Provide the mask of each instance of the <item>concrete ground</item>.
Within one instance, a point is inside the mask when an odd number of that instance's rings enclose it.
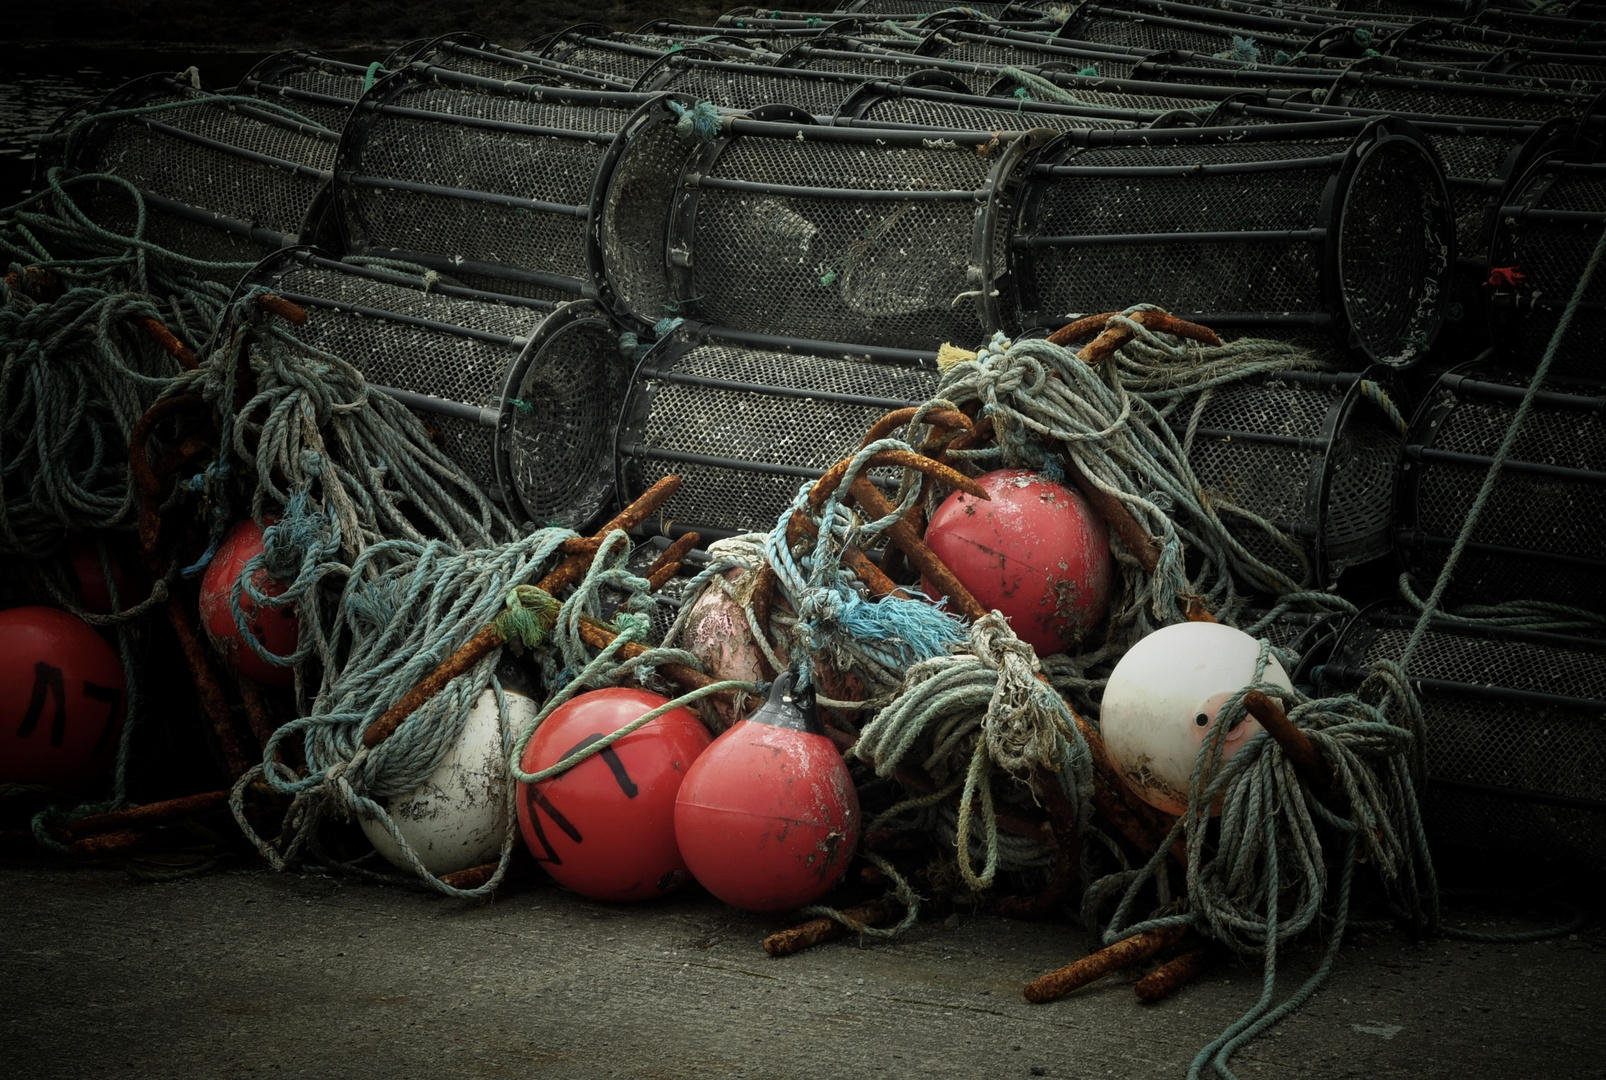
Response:
[[[116,868],[29,862],[0,869],[0,1075],[11,1077],[340,1077],[463,1076],[689,1078],[979,1077],[1183,1077],[1193,1055],[1258,996],[1259,969],[1230,965],[1155,1007],[1138,1004],[1128,976],[1115,976],[1056,1003],[1032,1007],[1020,996],[1023,982],[1086,952],[1083,935],[1067,923],[1030,924],[966,915],[921,925],[899,942],[862,948],[846,939],[779,961],[764,955],[759,940],[787,920],[739,914],[698,891],[642,908],[596,905],[540,881],[514,887],[491,904],[465,905],[401,888],[247,869],[162,884],[140,883]],[[1317,1000],[1234,1059],[1246,1078],[1577,1078],[1606,1076],[1606,938],[1595,921],[1577,934],[1539,943],[1492,946],[1355,934]],[[1484,932],[1536,925],[1471,907],[1455,907],[1451,920]],[[1316,955],[1298,951],[1285,963],[1290,982],[1309,973]]]

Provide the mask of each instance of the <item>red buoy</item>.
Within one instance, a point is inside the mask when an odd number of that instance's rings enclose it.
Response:
[[[766,704],[717,738],[689,772],[675,803],[675,834],[692,875],[715,896],[735,906],[757,912],[786,911],[811,903],[838,883],[852,859],[861,832],[858,795],[840,755],[815,715],[811,693],[793,693],[794,675],[785,672],[775,681]]]
[[[1115,575],[1106,526],[1079,493],[1026,469],[992,471],[976,480],[992,499],[986,502],[960,491],[949,496],[932,516],[924,539],[984,608],[1001,611],[1015,635],[1045,656],[1073,649],[1105,616]]]
[[[223,540],[203,576],[199,606],[201,618],[211,643],[235,671],[264,684],[286,687],[294,682],[293,668],[265,662],[241,637],[231,607],[232,590],[246,563],[263,551],[263,532],[254,520],[247,518],[236,525]],[[247,627],[262,646],[276,655],[287,656],[296,652],[300,623],[290,608],[261,608],[242,592],[241,605]],[[251,579],[256,590],[266,596],[282,595],[285,587],[260,568]]]
[[[521,833],[532,854],[559,883],[584,896],[603,901],[640,901],[660,896],[683,885],[689,875],[674,838],[675,797],[692,764],[710,744],[710,735],[694,713],[678,707],[555,777],[534,784],[520,783],[516,806]],[[537,729],[520,762],[528,774],[545,769],[667,703],[668,699],[644,690],[620,687],[582,693],[555,710]]]
[[[0,611],[0,783],[38,784],[64,791],[79,791],[104,778],[114,763],[126,705],[126,687],[122,663],[112,647],[81,619],[54,608],[35,606]]]

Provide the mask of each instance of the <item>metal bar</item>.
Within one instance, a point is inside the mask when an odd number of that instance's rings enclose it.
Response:
[[[936,352],[875,346],[853,345],[761,333],[688,321],[679,330],[702,343],[730,342],[758,349],[898,363],[930,369],[935,363]]]
[[[1448,374],[1440,378],[1439,387],[1455,393],[1517,403],[1526,396],[1527,391],[1524,387],[1475,379],[1462,375]],[[1541,391],[1535,394],[1535,404],[1591,412],[1606,410],[1606,397],[1589,397],[1553,392]]]
[[[1092,246],[1103,244],[1120,244],[1135,245],[1198,242],[1244,242],[1261,243],[1322,242],[1328,237],[1328,229],[1317,228],[1305,230],[1287,230],[1156,233],[1015,237],[1010,241],[1012,247],[1023,248]]]
[[[501,415],[495,410],[438,398],[369,382],[371,388],[389,395],[408,407],[465,420],[482,426],[494,428],[499,425]]]
[[[1267,433],[1199,427],[1196,432],[1196,438],[1206,438],[1267,444],[1285,447],[1318,454],[1326,454],[1330,445],[1330,440],[1326,439],[1298,437]]]
[[[324,182],[332,177],[332,172],[249,150],[142,116],[134,116],[129,119],[162,134],[247,160]]]
[[[1493,700],[1575,711],[1606,714],[1606,701],[1484,684],[1474,684],[1453,680],[1408,675],[1409,681],[1419,690],[1431,690],[1462,698]],[[1330,662],[1321,668],[1321,678],[1330,678],[1350,684],[1358,684],[1373,673],[1369,666]]]
[[[761,462],[677,451],[647,446],[639,443],[626,443],[619,446],[620,453],[629,456],[731,469],[738,471],[816,479],[823,475],[824,470],[767,462]]]
[[[672,368],[644,367],[639,372],[640,377],[658,379],[666,382],[705,387],[728,392],[761,394],[766,396],[860,406],[886,411],[921,404],[917,401],[874,397],[785,386],[729,380],[680,372]]]
[[[705,189],[726,190],[814,198],[868,201],[958,202],[980,202],[985,199],[986,191],[918,191],[829,188],[746,181],[692,174],[686,178],[686,185]],[[834,128],[830,130],[864,130]]]
[[[501,293],[438,282],[427,287],[420,278],[384,268],[367,266],[313,255],[299,257],[308,265],[412,288],[486,302],[524,307],[549,313],[558,306],[559,301],[546,300]],[[377,249],[394,253],[394,261],[413,262],[431,269],[437,262],[443,270],[458,266],[453,260],[438,256],[427,256],[398,249]],[[470,267],[474,265],[466,262],[461,266]]]
[[[343,313],[349,313],[465,338],[483,341],[514,349],[522,349],[529,339],[513,338],[488,332],[366,306],[336,301],[321,297],[281,291],[280,296],[303,307],[313,307]]]
[[[554,203],[477,190],[404,180],[346,174],[340,177],[342,183],[360,187],[404,191],[456,199],[464,201],[486,203],[585,220],[589,219],[589,207]]]
[[[1188,177],[1253,174],[1311,169],[1332,169],[1343,162],[1345,154],[1337,154],[1317,157],[1234,163],[1152,166],[1107,166],[1039,165],[1033,169],[1034,175],[1060,177]]]
[[[583,279],[486,261],[451,257],[398,248],[366,247],[359,254],[413,263],[450,275],[466,273],[514,281],[582,296],[590,296],[591,284]],[[479,295],[497,302],[518,302],[551,310],[559,301],[511,297],[505,294],[471,290]],[[447,285],[435,285],[435,291],[446,291]]]
[[[612,144],[616,137],[613,133],[551,127],[421,109],[387,103],[383,104],[365,104],[363,108],[387,115],[511,133],[597,143],[604,146]]]
[[[1508,459],[1502,463],[1502,469],[1586,483],[1606,484],[1606,472]],[[1405,460],[1442,463],[1487,468],[1493,461],[1493,457],[1445,450],[1414,444],[1405,447],[1401,453]]]
[[[1535,549],[1525,549],[1504,545],[1469,541],[1466,547],[1471,551],[1508,557],[1516,557],[1556,563],[1587,571],[1606,572],[1606,560],[1564,554]],[[1455,538],[1398,527],[1395,531],[1395,542],[1405,546],[1423,548],[1448,548],[1454,546]]]
[[[299,234],[285,234],[173,200],[144,189],[139,189],[139,194],[148,206],[166,214],[184,219],[240,237],[270,250],[278,250],[299,243]],[[101,182],[96,185],[102,190],[124,198],[128,197],[127,189],[119,185]]]

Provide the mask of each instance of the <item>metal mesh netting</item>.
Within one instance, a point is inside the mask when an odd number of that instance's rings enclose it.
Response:
[[[1252,40],[1269,59],[1271,50],[1300,51],[1306,40],[1297,37],[1268,34],[1259,29],[1162,17],[1141,12],[1083,4],[1064,25],[1058,36],[1067,40],[1128,47],[1156,51],[1179,50],[1212,54],[1232,49],[1235,37]]]
[[[264,110],[208,104],[213,95],[184,86],[167,76],[152,76],[129,84],[102,101],[96,112],[150,107],[151,112],[99,123],[78,141],[66,166],[81,172],[106,172],[127,180],[151,197],[146,238],[177,253],[204,260],[254,263],[287,240],[293,243],[330,173],[337,138],[333,133],[299,124]],[[134,205],[122,188],[103,184],[91,205],[91,215],[100,223],[127,235],[135,228]],[[188,107],[156,111],[159,105],[193,101]],[[232,281],[237,271],[222,274]]]
[[[864,16],[873,15],[908,15],[925,16],[948,5],[930,0],[853,0],[838,4],[836,11]],[[1039,15],[1043,13],[1024,5],[995,2],[967,3],[960,5],[967,11],[991,18],[1000,18],[1009,13],[1018,18],[1026,14]]]
[[[961,80],[972,92],[984,93],[1002,76],[1002,68],[954,62],[944,57],[921,56],[869,50],[861,51],[848,51],[841,48],[822,48],[819,44],[809,43],[794,47],[775,61],[778,67],[850,73],[886,79],[898,79],[917,71],[933,69],[943,71]]]
[[[1602,543],[1601,523],[1606,520],[1606,422],[1602,418],[1602,399],[1549,394],[1537,400],[1459,562],[1445,599],[1446,607],[1532,598],[1600,611],[1606,604],[1606,544]],[[1524,388],[1464,379],[1454,373],[1443,378],[1415,420],[1401,473],[1399,506],[1403,546],[1411,569],[1422,583],[1434,582],[1486,475],[1490,461],[1514,416]]]
[[[1497,216],[1490,255],[1492,266],[1516,268],[1522,278],[1497,290],[1491,301],[1501,317],[1505,351],[1518,365],[1535,366],[1548,346],[1561,316],[1606,225],[1606,164],[1590,164],[1551,157],[1541,160],[1510,189]],[[1552,376],[1606,382],[1606,365],[1599,346],[1606,333],[1606,274],[1597,273],[1586,286],[1581,304],[1550,368]]]
[[[1188,457],[1202,488],[1238,540],[1258,558],[1296,580],[1325,587],[1345,568],[1386,553],[1392,548],[1392,482],[1402,439],[1379,408],[1356,393],[1359,376],[1290,373],[1266,379],[1232,384],[1207,394]],[[1191,406],[1174,415],[1180,437],[1195,413]],[[1273,535],[1245,515],[1253,515],[1277,528]]]
[[[629,96],[604,98],[556,89],[522,92],[482,83],[440,84],[422,75],[399,78],[353,120],[342,148],[337,194],[351,251],[448,266],[457,277],[496,291],[552,299],[580,294],[588,277],[586,226],[598,164],[632,108],[646,99]]]
[[[1056,161],[1036,166],[1029,178],[1011,254],[1022,310],[1039,323],[1077,313],[1118,310],[1140,295],[1209,324],[1344,326],[1373,359],[1399,366],[1415,360],[1437,333],[1450,227],[1443,182],[1428,152],[1414,137],[1375,123],[1356,137],[1352,128],[1335,128],[1331,140],[1287,139],[1274,127],[1208,129],[1210,141],[1132,134],[1130,145],[1068,149]]]
[[[1044,72],[1044,76],[1054,82],[1074,99],[1073,107],[1082,107],[1139,110],[1156,114],[1178,110],[1192,110],[1209,111],[1215,102],[1199,97],[1187,96],[1188,88],[1178,86],[1175,93],[1161,94],[1143,92],[1160,85],[1139,82],[1124,84],[1117,79],[1073,76],[1055,72]],[[989,95],[1014,99],[1019,85],[1014,79],[1004,78],[990,88]],[[1044,96],[1028,89],[1028,97],[1034,100]]]
[[[290,51],[270,57],[254,67],[241,81],[236,92],[261,97],[291,109],[335,133],[342,130],[368,79],[367,69],[364,65],[348,63],[306,52]]]
[[[409,63],[493,80],[525,82],[539,85],[624,91],[630,89],[634,79],[608,75],[499,45],[478,34],[458,31],[427,42],[402,64],[391,64],[398,69]]]
[[[626,315],[649,326],[670,311],[734,329],[812,339],[925,350],[950,341],[979,341],[997,327],[988,287],[993,261],[986,228],[994,221],[989,196],[1024,147],[1007,137],[979,134],[963,142],[906,132],[736,121],[729,137],[691,150],[669,133],[674,117],[665,108],[656,122],[632,129],[609,182],[600,237],[608,288]]]
[[[679,474],[686,483],[665,507],[664,518],[704,531],[768,531],[791,504],[801,483],[817,476],[856,448],[859,436],[890,409],[927,400],[936,390],[940,376],[934,368],[831,356],[766,351],[715,341],[697,342],[679,336],[659,345],[644,363],[633,388],[618,441],[622,498],[632,498],[665,474]]]
[[[1455,83],[1426,79],[1403,78],[1350,70],[1341,76],[1326,98],[1329,103],[1395,113],[1482,118],[1498,120],[1545,120],[1578,112],[1588,104],[1589,96],[1538,88],[1482,84]]]
[[[1601,643],[1555,636],[1492,632],[1488,637],[1437,626],[1429,630],[1413,656],[1408,673],[1417,683],[1427,726],[1425,748],[1428,782],[1422,796],[1425,821],[1432,842],[1521,854],[1599,859],[1606,855],[1606,650]],[[1344,686],[1353,686],[1372,664],[1402,656],[1412,620],[1373,616],[1376,628],[1366,626],[1362,615],[1346,632],[1337,657],[1325,670]]]
[[[670,54],[636,84],[638,92],[667,91],[710,102],[723,109],[743,111],[771,103],[787,103],[817,116],[829,117],[870,77],[860,75],[737,64],[697,56],[689,51]]]
[[[972,95],[949,95],[944,97],[900,93],[892,87],[881,87],[879,92],[859,100],[853,110],[853,117],[868,123],[918,128],[967,131],[976,130],[1003,130],[1024,131],[1036,129],[1060,130],[1106,128],[1129,128],[1138,126],[1139,119],[1116,119],[1084,115],[1072,107],[1035,107],[1027,110],[1021,102],[1011,105],[999,99]]]

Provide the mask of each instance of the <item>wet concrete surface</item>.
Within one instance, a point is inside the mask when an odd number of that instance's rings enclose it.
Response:
[[[1023,982],[1086,952],[1084,936],[1067,922],[1031,924],[967,915],[920,925],[901,941],[862,948],[846,939],[779,961],[762,953],[761,937],[787,920],[741,914],[698,892],[641,908],[593,904],[542,882],[520,885],[490,904],[464,905],[405,889],[312,875],[235,871],[162,884],[140,883],[116,868],[32,865],[0,869],[0,1058],[9,1077],[485,1076],[681,1078],[992,1077],[1183,1077],[1193,1055],[1259,995],[1259,968],[1232,964],[1157,1006],[1139,1005],[1127,976],[1117,975],[1054,1004],[1032,1007],[1020,997]],[[1241,1078],[1577,1078],[1606,1076],[1606,935],[1594,923],[1577,934],[1539,943],[1484,945],[1361,934],[1343,950],[1329,983],[1315,1001],[1234,1059]],[[1463,907],[1451,919],[1482,932],[1523,929],[1535,923]],[[1285,960],[1285,988],[1313,970],[1315,951],[1299,950]]]

